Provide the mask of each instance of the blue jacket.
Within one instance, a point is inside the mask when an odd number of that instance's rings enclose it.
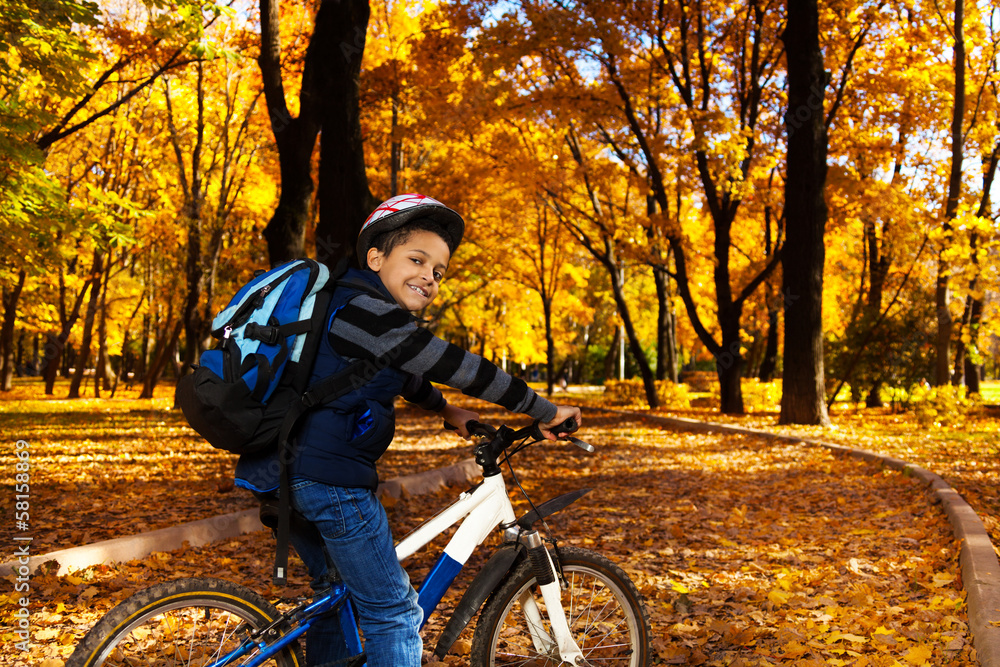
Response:
[[[300,422],[290,463],[290,477],[312,480],[336,486],[376,489],[378,482],[376,463],[392,441],[395,425],[394,402],[409,378],[407,373],[387,366],[378,371],[363,385],[334,401],[310,410]],[[358,288],[338,285],[332,297],[324,332],[310,379],[310,385],[343,369],[352,362],[335,352],[326,333],[340,309],[356,296],[366,292]],[[240,458],[236,470],[236,485],[261,493],[275,491],[279,485],[280,470],[279,451],[252,456],[247,454]],[[389,301],[394,301],[375,273],[350,269],[342,279],[349,281],[362,281],[377,290]]]

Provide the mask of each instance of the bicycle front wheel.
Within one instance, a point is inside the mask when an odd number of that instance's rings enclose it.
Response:
[[[604,557],[592,551],[573,547],[560,547],[559,552],[561,566],[567,586],[562,592],[562,604],[574,639],[590,664],[629,667],[646,667],[650,660],[650,636],[649,613],[641,596],[625,572]],[[560,665],[562,661],[549,627],[548,616],[529,561],[521,562],[485,605],[474,633],[470,662],[477,667],[492,667],[504,665]],[[554,561],[555,552],[549,551]]]
[[[270,625],[280,615],[275,607],[246,587],[219,579],[189,578],[157,585],[137,593],[115,607],[90,630],[68,660],[66,667],[109,667],[143,665],[182,667],[202,667],[208,665],[242,665],[256,657],[256,649],[230,661],[218,662],[241,646],[251,631]],[[295,645],[282,650],[265,664],[275,667],[298,667],[304,663]]]

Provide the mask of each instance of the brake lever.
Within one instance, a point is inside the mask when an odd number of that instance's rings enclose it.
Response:
[[[584,441],[568,434],[577,431],[580,425],[574,418],[570,417],[562,423],[553,428],[551,432],[556,433],[557,441],[568,441],[591,454],[596,451],[594,446]],[[537,421],[535,425],[535,430],[540,439],[543,437]]]
[[[564,440],[565,439],[587,452],[592,453],[596,451],[594,446],[587,442],[573,436],[565,436]]]

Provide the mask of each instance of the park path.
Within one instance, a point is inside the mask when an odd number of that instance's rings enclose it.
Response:
[[[916,480],[821,448],[744,436],[669,432],[632,418],[609,415],[587,418],[584,436],[599,448],[592,456],[570,445],[536,446],[519,455],[516,465],[525,488],[539,500],[585,485],[595,490],[548,523],[565,542],[596,549],[623,565],[635,579],[651,608],[655,653],[663,664],[746,665],[975,665],[957,562],[958,551],[945,516]],[[31,580],[34,621],[32,655],[19,655],[8,640],[0,645],[0,663],[34,665],[66,655],[81,634],[112,604],[149,583],[185,576],[217,576],[242,582],[276,599],[306,592],[304,574],[296,571],[290,589],[273,589],[268,581],[272,540],[262,531],[199,548],[188,548],[121,565],[96,567],[66,577],[43,573]],[[388,509],[398,536],[445,505],[453,491],[400,500]],[[486,555],[477,553],[425,633],[430,649],[450,606]],[[467,448],[450,445],[431,455],[447,464],[468,455]],[[407,564],[418,583],[433,561],[434,552]],[[462,640],[445,662],[466,665]]]

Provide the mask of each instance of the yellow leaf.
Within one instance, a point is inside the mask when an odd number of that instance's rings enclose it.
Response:
[[[950,584],[956,580],[956,576],[949,573],[936,573],[933,578],[932,586],[938,588],[946,586]]]
[[[922,645],[912,647],[904,656],[904,658],[910,665],[921,666],[927,664],[927,661],[933,656],[933,650],[928,646]]]
[[[452,653],[459,655],[469,655],[471,648],[471,642],[466,639],[460,639],[456,641],[452,650]]]
[[[768,599],[776,605],[781,605],[786,604],[792,595],[791,593],[775,588],[768,593]]]

